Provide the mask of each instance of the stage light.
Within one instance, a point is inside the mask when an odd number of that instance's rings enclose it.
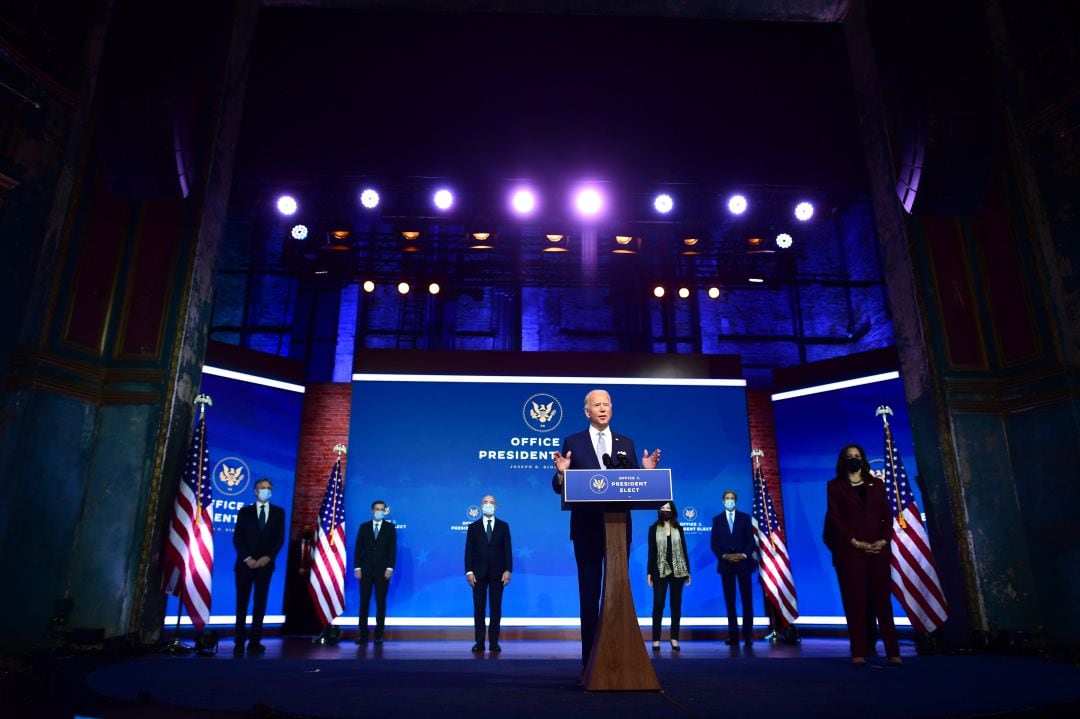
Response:
[[[454,199],[452,193],[446,189],[440,189],[433,195],[433,201],[436,207],[441,210],[448,210],[453,205]]]
[[[380,200],[379,192],[371,188],[365,188],[360,195],[360,202],[364,208],[371,209],[378,207]]]
[[[680,298],[685,299],[690,296],[690,291],[687,287],[682,287],[678,289],[678,294]]]
[[[680,253],[681,255],[688,256],[695,256],[703,254],[704,245],[703,244],[701,238],[694,236],[690,237],[687,237],[682,240],[684,246]]]
[[[332,237],[336,240],[343,240],[348,238],[350,231],[348,230],[332,230],[330,233]]]
[[[764,283],[764,279],[756,277],[751,277],[747,279],[751,283]]]
[[[663,298],[665,294],[665,288],[661,286],[656,286],[653,290],[653,295],[657,298]]]
[[[630,235],[616,235],[615,238],[616,247],[611,251],[615,254],[636,254],[641,245],[641,239],[639,238],[635,241],[634,237]]]
[[[805,222],[811,219],[814,213],[814,207],[810,202],[804,201],[796,205],[794,212],[796,219],[800,221]]]
[[[548,253],[559,253],[568,251],[566,244],[569,242],[565,235],[559,234],[547,234],[546,238],[550,244],[543,249],[543,252]]]
[[[775,241],[778,247],[782,249],[787,249],[791,247],[793,243],[793,239],[791,235],[787,233],[779,233],[776,238]]]
[[[718,299],[720,296],[720,288],[713,286],[708,289],[708,296],[712,299]]]
[[[282,195],[277,200],[276,205],[278,212],[285,216],[290,216],[296,213],[298,207],[298,203],[292,196],[286,195]]]
[[[429,294],[434,295],[438,295],[441,290],[440,284],[433,282],[430,283],[428,288]]]
[[[673,208],[673,200],[670,195],[664,194],[660,194],[655,197],[653,205],[656,211],[662,214],[668,214]]]
[[[578,210],[581,214],[588,216],[595,216],[600,212],[603,206],[603,199],[598,191],[592,188],[586,188],[581,190],[577,193],[575,203]]]
[[[735,215],[741,215],[748,209],[748,202],[744,196],[736,194],[729,198],[727,205],[729,211]]]
[[[421,233],[418,231],[402,231],[401,234],[404,239],[408,241],[414,241],[419,238]]]
[[[363,281],[362,287],[365,293],[372,293],[376,288],[375,282],[370,280]]]
[[[536,197],[534,193],[527,189],[518,189],[512,196],[511,203],[515,212],[522,215],[526,215],[532,212],[536,206]]]
[[[751,247],[759,247],[762,243],[762,238],[758,237],[750,237],[747,241]]]
[[[301,241],[306,239],[309,234],[309,230],[307,226],[303,224],[298,224],[293,226],[290,233],[293,238]]]
[[[490,241],[492,237],[492,233],[488,232],[474,232],[470,234],[474,244],[470,244],[470,249],[479,250],[493,249],[493,245]]]
[[[397,286],[397,290],[401,295],[405,295],[409,293],[410,289],[410,285],[406,282],[402,281]]]

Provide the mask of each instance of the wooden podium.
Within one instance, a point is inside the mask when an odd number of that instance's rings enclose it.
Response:
[[[606,543],[603,592],[599,625],[583,678],[584,688],[589,691],[660,691],[661,687],[645,647],[635,610],[629,579],[626,536],[627,510],[604,512]]]
[[[636,615],[629,578],[626,530],[629,508],[656,508],[671,499],[672,491],[670,470],[621,470],[617,471],[567,470],[563,492],[564,508],[591,504],[603,507],[606,539],[603,590],[599,625],[583,677],[584,688],[589,691],[660,691],[661,687],[650,660]],[[632,484],[636,489],[620,490],[620,484]]]

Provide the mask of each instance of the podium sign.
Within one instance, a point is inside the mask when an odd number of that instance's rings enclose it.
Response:
[[[566,471],[563,486],[563,509],[598,505],[608,509],[656,509],[673,498],[671,469],[660,469],[609,469],[605,470],[573,469]]]

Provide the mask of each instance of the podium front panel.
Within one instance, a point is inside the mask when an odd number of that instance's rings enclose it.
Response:
[[[673,496],[671,469],[617,469],[601,470],[577,469],[566,471],[563,486],[563,509],[570,509],[582,506],[601,506],[609,510],[628,509],[654,509],[671,500]]]

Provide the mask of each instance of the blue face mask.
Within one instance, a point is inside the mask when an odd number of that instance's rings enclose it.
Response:
[[[264,488],[257,491],[257,498],[262,502],[266,502],[270,499],[272,494],[271,490],[267,488]]]
[[[726,510],[730,511],[734,510],[736,505],[736,501],[730,499],[724,501],[724,506]]]
[[[492,503],[483,503],[482,508],[483,514],[486,516],[490,516],[494,515],[495,511],[495,505]]]
[[[375,510],[373,513],[373,518],[377,521],[383,520],[385,516],[385,512],[382,510]]]

